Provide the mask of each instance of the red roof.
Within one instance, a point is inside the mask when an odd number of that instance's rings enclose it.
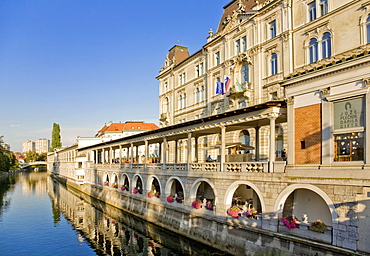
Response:
[[[115,132],[134,131],[147,131],[154,130],[159,128],[156,124],[152,123],[137,122],[133,122],[130,121],[123,123],[112,123],[108,125],[110,126],[104,125],[104,127],[98,131],[99,135],[100,133],[111,132]]]

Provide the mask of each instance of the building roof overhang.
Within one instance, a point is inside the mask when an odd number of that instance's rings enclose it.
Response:
[[[260,127],[270,125],[270,120],[274,118],[276,123],[281,123],[286,122],[286,101],[277,100],[227,112],[211,116],[161,128],[117,139],[77,149],[80,151],[92,150],[107,147],[129,146],[132,144],[136,146],[145,144],[145,140],[147,140],[151,143],[161,143],[165,137],[169,141],[174,141],[188,138],[189,133],[191,133],[191,137],[199,137],[213,134],[217,134],[221,132],[221,127],[225,127],[227,132],[242,130],[255,127]]]

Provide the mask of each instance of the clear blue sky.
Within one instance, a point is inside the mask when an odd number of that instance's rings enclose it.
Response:
[[[62,143],[66,146],[74,144],[77,136],[87,137],[92,136],[106,123],[132,120],[158,123],[159,112],[157,76],[169,49],[176,44],[189,47],[190,54],[196,53],[205,44],[209,29],[216,31],[224,7],[230,0],[159,0],[155,1],[121,0],[0,0],[0,135],[4,135],[4,142],[9,143],[12,151],[21,151],[22,142],[29,140],[34,141],[40,138],[51,139],[52,123],[58,123],[61,128]]]

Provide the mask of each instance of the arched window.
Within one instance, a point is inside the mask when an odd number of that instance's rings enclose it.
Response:
[[[243,82],[249,82],[249,67],[248,65],[244,65],[242,68],[242,78]]]
[[[322,38],[322,59],[327,58],[331,56],[331,34],[329,32],[325,32]]]
[[[310,63],[316,62],[318,59],[318,46],[317,39],[313,38],[312,38],[309,43],[309,59]]]
[[[370,43],[370,15],[369,15],[366,21],[366,27],[367,39],[367,43]]]
[[[278,63],[277,54],[275,53],[273,53],[271,57],[271,75],[273,75],[277,74],[278,70],[277,72],[278,68]]]

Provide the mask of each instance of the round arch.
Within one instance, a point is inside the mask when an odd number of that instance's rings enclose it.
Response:
[[[120,185],[125,186],[123,185],[127,185],[129,188],[130,184],[130,179],[127,173],[122,173],[120,177]],[[126,181],[127,179],[127,183]]]
[[[112,172],[111,179],[112,183],[117,183],[118,185],[119,177],[118,179],[118,175],[115,171],[113,174]]]
[[[332,201],[326,193],[319,188],[313,185],[307,184],[294,184],[289,186],[282,191],[277,198],[275,202],[274,208],[274,212],[278,213],[280,219],[282,214],[284,207],[285,202],[290,194],[294,192],[295,190],[300,189],[305,189],[310,190],[316,193],[317,194],[324,200],[328,207],[331,214],[332,220],[332,224],[337,223],[338,216],[335,209],[334,205]]]
[[[142,184],[142,186],[139,188],[136,189],[140,189],[139,190],[141,189],[142,191],[145,186],[142,176],[139,174],[135,174],[133,178],[132,177],[132,181],[131,183],[133,188],[136,188],[136,186],[138,185],[137,183],[139,179]]]
[[[226,195],[224,204],[226,205],[226,208],[229,208],[231,205],[233,194],[240,185],[247,185],[251,187],[257,195],[260,201],[262,212],[265,212],[265,208],[266,210],[264,199],[261,192],[256,186],[256,185],[248,181],[237,181],[233,183],[232,183],[226,191]]]
[[[146,187],[145,186],[146,190],[147,191],[151,191],[152,189],[152,187],[151,187],[154,180],[156,179],[158,182],[158,186],[159,184],[160,191],[162,191],[162,186],[159,179],[156,175],[150,175],[147,180]]]
[[[109,183],[110,179],[110,178],[107,172],[106,171],[103,175],[103,182],[108,181]]]
[[[195,200],[197,195],[196,194],[199,187],[202,181],[206,183],[211,187],[213,191],[215,196],[215,200],[214,204],[216,205],[217,201],[217,197],[216,188],[212,182],[208,179],[204,178],[198,178],[198,179],[194,181],[190,189],[189,195],[190,195],[191,200]]]
[[[180,183],[181,187],[182,185],[183,193],[183,197],[186,198],[186,194],[184,189],[185,187],[181,180],[180,178],[179,180],[179,178],[175,176],[170,176],[172,177],[169,177],[166,183],[165,188],[165,195],[167,196],[171,194],[171,191],[172,185],[175,179],[176,180]]]

